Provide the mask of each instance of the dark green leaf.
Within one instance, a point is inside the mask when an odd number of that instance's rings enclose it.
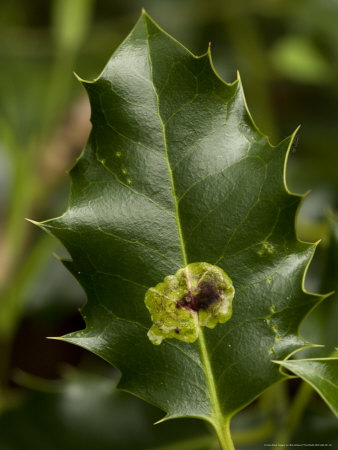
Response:
[[[286,156],[292,142],[292,136],[274,148],[255,126],[246,108],[240,80],[227,85],[215,73],[208,53],[197,58],[158,27],[146,14],[142,15],[135,28],[111,58],[100,77],[93,82],[83,82],[91,101],[93,130],[83,154],[71,172],[72,186],[69,208],[63,216],[43,223],[42,227],[63,241],[73,259],[64,263],[86,290],[88,302],[83,311],[87,329],[67,335],[63,339],[89,349],[123,371],[119,386],[167,411],[167,418],[188,416],[205,419],[215,427],[224,448],[232,446],[227,430],[230,418],[269,386],[284,378],[272,360],[282,359],[306,344],[298,335],[299,323],[320,298],[304,293],[302,286],[304,273],[316,246],[298,242],[294,229],[294,218],[301,199],[287,192],[284,180]],[[206,262],[221,267],[232,279],[235,289],[232,318],[226,323],[201,331],[197,341],[190,344],[167,338],[160,346],[154,346],[146,336],[152,321],[143,301],[147,290],[191,262]]]

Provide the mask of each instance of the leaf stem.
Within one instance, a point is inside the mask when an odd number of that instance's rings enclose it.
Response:
[[[221,410],[218,398],[216,387],[212,370],[210,362],[210,359],[207,348],[202,327],[199,327],[199,339],[200,351],[203,364],[205,370],[205,374],[210,394],[210,399],[214,414],[214,421],[212,424],[217,434],[221,448],[223,450],[230,450],[234,449],[233,443],[231,438],[230,429],[230,419],[225,420]]]
[[[215,428],[219,441],[220,446],[222,450],[235,450],[235,448],[231,437],[230,428],[230,419],[227,419],[224,423],[223,421],[223,426],[218,428],[219,429]]]

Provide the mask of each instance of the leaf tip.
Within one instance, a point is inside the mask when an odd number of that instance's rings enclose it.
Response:
[[[323,348],[326,346],[323,344],[312,344],[311,347],[316,348]]]
[[[290,152],[295,151],[295,150],[298,144],[298,137],[297,135],[301,127],[301,125],[300,123],[287,139],[289,139],[289,145],[287,151],[287,156]]]
[[[31,223],[41,229],[45,231],[47,231],[47,229],[44,224],[44,222],[39,222],[32,219],[26,218],[25,219],[25,220]]]
[[[34,220],[32,219],[27,218],[23,219],[35,225],[40,227],[41,225],[41,223]]]
[[[298,132],[300,129],[302,125],[300,123],[296,128],[292,135],[295,136]]]
[[[157,23],[154,22],[154,21],[145,9],[146,8],[142,8],[140,20],[141,19],[147,20],[151,22],[158,27]]]
[[[88,82],[89,81],[85,80],[79,75],[74,71],[73,70],[73,74],[75,77],[81,84],[84,83]]]
[[[321,297],[321,302],[325,300],[335,294],[336,294],[336,291],[334,290],[329,292],[325,294],[322,294]]]
[[[169,420],[170,418],[168,414],[167,413],[164,417],[155,422],[154,421],[154,425],[157,425],[165,422]]]
[[[46,339],[51,340],[57,340],[61,341],[64,340],[60,337],[54,336],[46,336]]]
[[[65,259],[58,255],[57,253],[53,252],[52,253],[53,257],[55,257],[59,262],[64,263]]]
[[[75,344],[76,344],[76,340],[80,338],[81,331],[83,331],[84,330],[80,330],[73,333],[66,334],[61,336],[47,336],[46,339],[50,340],[54,340],[64,342],[69,342]]]

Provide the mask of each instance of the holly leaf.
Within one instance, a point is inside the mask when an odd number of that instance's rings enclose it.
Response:
[[[274,148],[256,127],[246,107],[240,80],[228,85],[216,74],[211,61],[210,51],[197,58],[156,25],[144,12],[132,32],[112,56],[99,78],[92,82],[81,80],[90,98],[93,128],[84,152],[71,172],[72,184],[68,209],[63,216],[41,223],[42,228],[56,236],[67,248],[73,260],[63,261],[86,291],[89,300],[82,312],[87,328],[61,338],[90,350],[121,370],[120,388],[136,395],[166,411],[165,419],[180,417],[197,417],[210,422],[217,432],[222,448],[232,448],[229,430],[230,418],[274,383],[285,378],[271,360],[281,360],[309,343],[297,335],[300,322],[321,298],[303,291],[304,273],[316,246],[298,241],[294,228],[295,215],[302,197],[288,193],[285,183],[285,162],[294,134]],[[153,323],[144,302],[146,291],[191,263],[211,264],[221,269],[232,280],[235,291],[232,317],[225,323],[219,323],[212,329],[201,327],[196,342],[183,342],[172,337],[155,346],[146,335]]]
[[[280,365],[291,371],[308,383],[315,389],[331,409],[338,418],[338,386],[337,382],[338,378],[338,358],[318,358],[316,359],[301,359],[297,360],[277,361]]]

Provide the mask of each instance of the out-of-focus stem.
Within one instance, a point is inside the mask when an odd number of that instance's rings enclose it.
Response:
[[[281,430],[277,435],[275,442],[277,444],[288,444],[294,432],[298,427],[302,417],[305,409],[309,402],[314,392],[311,386],[307,383],[303,381],[300,386],[294,399],[289,410],[289,412],[285,422]]]
[[[10,280],[12,270],[14,270],[15,262],[20,256],[25,238],[25,224],[23,219],[30,209],[31,198],[36,189],[32,174],[29,155],[29,150],[25,153],[15,153],[13,160],[13,178],[11,199],[10,206],[8,213],[8,218],[5,225],[4,236],[2,243],[1,254],[0,281],[0,291],[4,288],[5,284]]]
[[[256,443],[261,442],[265,439],[271,437],[275,429],[275,423],[271,420],[267,420],[259,426],[252,429],[247,430],[235,431],[232,432],[232,436],[233,440],[236,445],[247,445]]]

